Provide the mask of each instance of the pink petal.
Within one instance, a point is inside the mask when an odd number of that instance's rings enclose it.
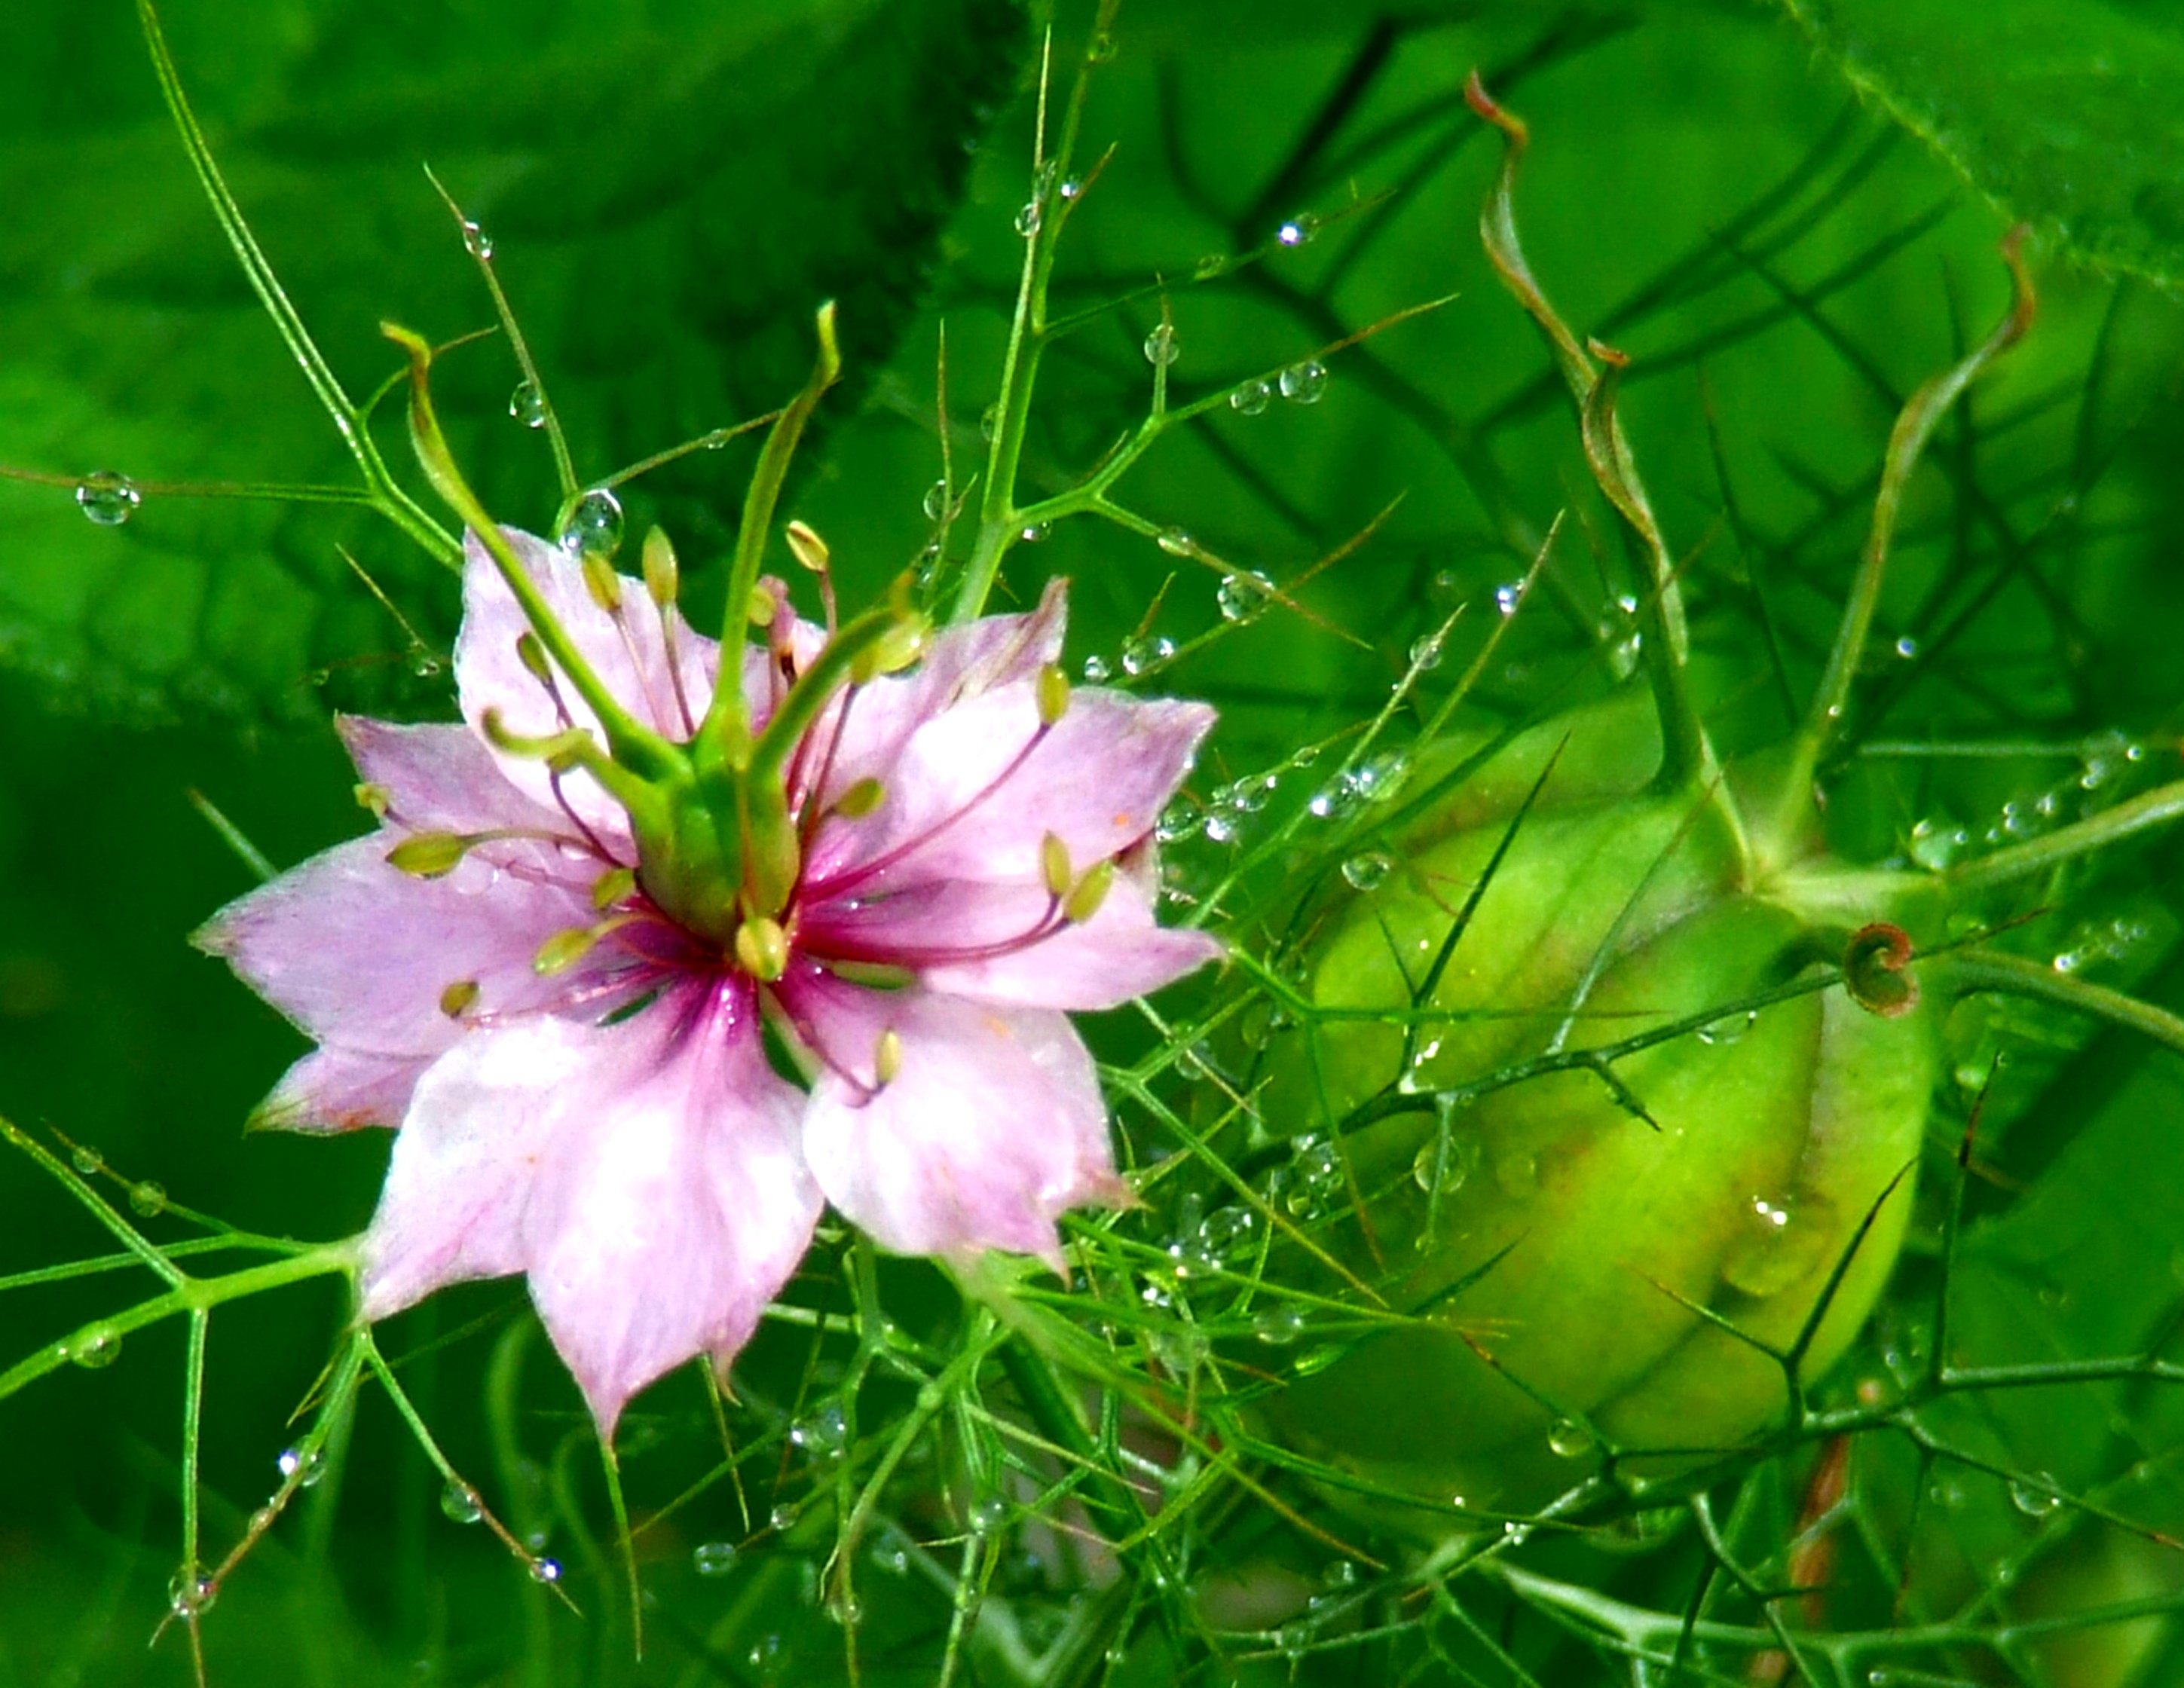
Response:
[[[813,873],[823,887],[878,889],[944,879],[1039,881],[1041,840],[1050,832],[1063,839],[1079,870],[1134,844],[1150,830],[1160,810],[1179,784],[1215,715],[1206,705],[1166,699],[1139,700],[1110,690],[1085,688],[1074,694],[1066,715],[1034,745],[1039,729],[1033,682],[1021,680],[956,705],[916,729],[883,779],[885,795],[878,810],[862,823],[833,823],[822,837]]]
[[[610,1437],[624,1402],[657,1376],[702,1352],[725,1367],[803,1255],[822,1203],[797,1152],[802,1096],[767,1067],[749,995],[725,990],[677,992],[616,1026],[599,1028],[541,1016],[466,1040],[425,1073],[397,1142],[382,1201],[366,1236],[363,1317],[381,1319],[449,1282],[523,1271],[549,1334],[581,1386],[603,1435]]]
[[[504,827],[529,827],[574,836],[574,830],[559,808],[541,805],[510,783],[488,747],[466,726],[454,724],[400,725],[359,716],[337,716],[336,727],[363,781],[388,794],[388,816],[410,830],[471,833]]]
[[[794,975],[783,983],[792,1012],[811,1028],[829,1060],[855,1077],[827,1070],[816,1083],[804,1127],[804,1150],[813,1175],[835,1207],[887,1248],[900,1253],[963,1257],[990,1247],[1033,1254],[1063,1270],[1055,1215],[1082,1203],[1126,1204],[1132,1197],[1113,1169],[1106,1113],[1089,1056],[1064,1015],[1040,1011],[1004,1011],[912,989],[893,992],[866,989],[822,977]],[[892,1028],[901,1041],[901,1065],[891,1081],[872,1095],[873,1056],[883,1032]]]
[[[1147,994],[1224,953],[1219,942],[1201,933],[1160,928],[1139,884],[1119,874],[1093,920],[1082,926],[1065,926],[1031,943],[1018,941],[1050,924],[1053,902],[1043,886],[955,881],[917,886],[891,895],[819,901],[808,911],[799,931],[802,948],[816,957],[911,967],[930,989],[1004,1005],[1078,1011],[1109,1008]]]
[[[905,745],[919,727],[956,705],[1007,684],[1029,681],[1046,665],[1059,660],[1067,617],[1067,582],[1050,581],[1037,608],[1028,615],[988,616],[935,631],[917,666],[905,673],[880,678],[859,689],[851,702],[830,706],[809,737],[821,750],[833,744],[832,772],[822,799],[829,800],[863,777],[887,779]]]
[[[556,621],[608,691],[635,718],[677,742],[689,735],[673,690],[661,618],[639,582],[624,579],[621,627],[590,597],[578,559],[532,536],[511,529],[504,531]],[[476,728],[493,708],[508,731],[529,737],[550,737],[566,726],[552,699],[517,655],[517,641],[530,627],[515,597],[475,533],[465,535],[465,612],[454,660],[464,717]],[[671,607],[666,611],[689,709],[700,720],[712,694],[719,660],[716,642],[695,634]],[[587,777],[575,773],[563,781],[564,794],[587,825],[604,834],[626,835],[622,810]],[[555,806],[545,766],[538,760],[494,753],[508,778],[539,805]],[[566,676],[556,676],[560,697],[574,725],[590,728],[604,747],[596,719]]]
[[[385,829],[332,848],[228,905],[194,937],[200,948],[226,959],[246,982],[313,1039],[356,1056],[430,1057],[454,1044],[479,1018],[538,1007],[566,998],[616,967],[622,952],[603,944],[587,969],[541,980],[532,965],[539,946],[556,932],[596,920],[588,891],[598,864],[568,862],[553,845],[517,842],[481,847],[445,878],[421,880],[388,866],[384,857],[407,833]],[[334,1123],[345,1117],[348,1079],[315,1070],[291,1075],[270,1103],[282,1124],[306,1117]],[[462,980],[479,986],[462,1019],[451,1018],[442,1008],[443,992]]]
[[[367,1125],[391,1127],[400,1122],[418,1078],[431,1063],[433,1055],[387,1056],[357,1052],[329,1046],[317,1050],[294,1063],[267,1098],[252,1112],[248,1128],[307,1131],[341,1131]]]

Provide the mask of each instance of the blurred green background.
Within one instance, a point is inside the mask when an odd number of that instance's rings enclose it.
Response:
[[[1095,84],[1081,154],[1104,159],[1063,243],[1056,312],[1098,309],[1051,354],[1034,409],[1027,485],[1051,491],[1080,474],[1146,402],[1141,343],[1166,301],[1181,354],[1170,373],[1184,398],[1269,374],[1395,312],[1450,301],[1330,356],[1324,398],[1223,409],[1163,443],[1118,495],[1236,566],[1290,582],[1394,504],[1370,543],[1314,577],[1298,600],[1146,677],[1223,704],[1195,796],[1350,727],[1384,698],[1415,638],[1523,570],[1530,543],[1568,505],[1579,513],[1486,695],[1517,710],[1613,603],[1613,547],[1536,338],[1476,245],[1495,152],[1457,97],[1472,64],[1531,123],[1536,144],[1521,194],[1533,267],[1572,321],[1634,359],[1626,420],[1689,578],[1701,670],[1747,738],[1768,736],[1752,582],[1773,593],[1791,676],[1810,686],[1897,402],[1986,328],[2008,297],[1993,251],[2011,215],[2035,219],[2036,336],[1947,430],[1912,505],[1868,726],[1886,739],[2131,740],[2141,784],[2179,769],[2183,19],[2172,6],[1525,4],[1172,1],[1123,8]],[[17,0],[0,15],[0,462],[61,484],[0,484],[0,1110],[242,1227],[310,1239],[357,1229],[369,1216],[386,1151],[377,1135],[243,1137],[240,1123],[303,1043],[186,935],[253,882],[189,801],[196,790],[287,865],[359,828],[329,710],[448,713],[443,658],[457,620],[454,580],[387,526],[336,506],[183,497],[163,482],[342,481],[332,433],[222,243],[160,106],[134,18],[118,1]],[[492,310],[423,164],[492,234],[495,259],[588,479],[779,403],[800,381],[818,300],[837,298],[852,370],[789,499],[858,596],[916,560],[939,457],[933,371],[944,322],[958,466],[978,454],[1030,193],[1045,14],[1003,0],[176,0],[161,9],[183,80],[259,237],[353,392],[393,372],[383,316],[449,340]],[[823,1546],[723,1579],[692,1569],[691,1549],[745,1532],[725,1495],[705,1495],[644,1549],[657,1596],[649,1661],[632,1664],[572,1517],[598,1507],[575,1396],[524,1326],[520,1288],[467,1290],[410,1318],[393,1347],[476,1320],[407,1374],[451,1455],[498,1474],[500,1503],[557,1519],[590,1622],[577,1625],[499,1553],[441,1518],[438,1480],[369,1402],[342,1480],[326,1483],[258,1552],[207,1625],[212,1680],[764,1680],[842,1669],[824,1630],[794,1614]],[[1994,1106],[1959,1340],[1988,1360],[2158,1351],[2184,1297],[2184,1154],[2175,1061],[2115,1033],[2020,1011],[1966,1017],[1969,1073],[2014,1051]],[[175,1563],[180,1334],[131,1336],[120,1362],[0,1401],[0,1684],[182,1682],[191,1665],[177,1635],[147,1650]],[[323,1284],[223,1312],[213,1326],[203,1479],[216,1543],[276,1481],[343,1308]],[[1028,601],[1050,572],[1076,582],[1070,659],[1117,665],[1132,638],[1190,640],[1224,624],[1216,573],[1113,526],[1072,521],[1011,559],[1004,595]],[[2027,1391],[1970,1416],[2004,1468],[2091,1485],[2143,1463],[2140,1489],[2115,1504],[2165,1529],[2184,1524],[2176,1427],[2157,1390]],[[1854,772],[1847,847],[1902,852],[1919,822],[1976,831],[2069,784],[2070,758],[1877,761]],[[2176,845],[2131,851],[2072,887],[2069,905],[2025,931],[2028,954],[2131,932],[2099,962],[2109,980],[2184,1006]],[[554,483],[543,442],[509,416],[515,367],[497,340],[451,354],[438,385],[459,454],[504,519],[550,526]],[[718,581],[748,443],[696,454],[624,489],[631,530],[667,523],[682,549],[700,616]],[[103,1234],[28,1162],[0,1161],[0,1274],[104,1250]],[[703,1468],[705,1401],[671,1379],[649,1399],[631,1479],[641,1510]],[[0,1365],[120,1302],[118,1279],[0,1295]],[[867,1676],[931,1680],[948,1602],[933,1588],[902,1592]],[[2175,1589],[2105,1535],[2058,1561],[2088,1586]],[[112,468],[146,486],[125,525],[85,521],[68,483]],[[1989,1577],[1993,1552],[1966,1524],[1921,1571],[1937,1591]],[[783,1396],[808,1356],[772,1332],[748,1362]],[[1084,8],[1051,19],[1058,87],[1087,54]],[[1173,852],[1179,888],[1217,866],[1202,838]],[[336,549],[346,545],[421,641],[416,649]],[[1859,1364],[1885,1365],[1908,1328],[1885,1324]]]

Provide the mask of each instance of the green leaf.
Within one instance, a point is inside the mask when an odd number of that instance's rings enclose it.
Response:
[[[397,7],[313,0],[243,27],[222,7],[176,3],[164,9],[171,48],[219,159],[272,263],[353,398],[363,398],[397,367],[376,324],[393,316],[443,342],[493,326],[490,301],[423,169],[428,164],[493,238],[496,261],[587,479],[783,402],[809,367],[813,308],[838,298],[851,390],[829,408],[845,415],[925,292],[938,242],[992,109],[1012,91],[1028,35],[1016,0],[777,0],[744,5]],[[0,231],[0,465],[68,477],[111,468],[144,485],[144,503],[121,527],[86,523],[62,485],[0,485],[0,660],[33,670],[64,700],[138,717],[205,711],[276,719],[317,712],[320,685],[343,704],[384,703],[445,650],[457,615],[452,577],[359,509],[163,495],[172,482],[358,483],[345,454],[246,287],[168,126],[143,50],[119,9],[95,31],[58,0],[35,0],[0,21],[0,187],[14,212]],[[451,354],[440,387],[455,448],[501,520],[543,529],[560,500],[543,438],[509,418],[516,369],[497,337]],[[733,520],[743,459],[705,454],[661,482],[702,543]],[[345,544],[418,631],[420,647],[372,597],[336,549]],[[387,460],[409,471],[398,405],[376,418]]]
[[[2184,287],[2184,19],[2172,6],[2089,0],[1995,0],[1973,7],[1955,0],[1781,0],[1822,54],[1859,91],[1928,143],[1992,201],[2081,256],[2107,267],[2142,276],[2174,292]]]

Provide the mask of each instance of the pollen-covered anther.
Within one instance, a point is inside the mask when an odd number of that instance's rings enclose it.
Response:
[[[385,858],[387,864],[414,877],[431,879],[444,877],[459,866],[471,849],[490,835],[465,835],[443,832],[414,833],[388,851]]]
[[[923,655],[930,632],[929,622],[921,615],[910,611],[894,622],[858,659],[852,667],[852,678],[861,686],[879,677],[898,672],[912,666]]]
[[[1061,905],[1065,919],[1072,925],[1082,925],[1090,921],[1099,911],[1109,893],[1115,877],[1115,865],[1112,859],[1101,861],[1085,873],[1069,891]]]
[[[904,1051],[902,1039],[895,1029],[889,1028],[882,1033],[877,1041],[873,1058],[876,1086],[883,1088],[893,1081],[901,1070]]]
[[[746,619],[752,627],[769,627],[774,621],[779,608],[779,603],[770,586],[762,582],[752,588],[746,607]]]
[[[833,805],[834,812],[846,819],[861,819],[874,812],[885,799],[884,787],[878,778],[869,777],[857,780],[844,791]]]
[[[1058,902],[1067,899],[1072,893],[1072,867],[1066,842],[1051,831],[1042,838],[1039,857],[1042,878],[1049,895]]]
[[[823,538],[808,524],[799,519],[786,524],[785,537],[790,549],[799,564],[812,574],[825,575],[829,570],[832,553]]]
[[[437,999],[440,1013],[450,1019],[460,1019],[476,1004],[481,993],[480,983],[472,978],[454,981],[443,989]]]
[[[604,912],[634,892],[638,877],[633,870],[625,867],[617,867],[602,874],[592,887],[591,898],[593,907]]]
[[[618,615],[621,608],[621,579],[606,556],[588,550],[583,554],[581,565],[583,580],[588,594],[599,609],[610,616]]]
[[[1068,709],[1071,694],[1071,685],[1067,675],[1057,665],[1047,664],[1039,670],[1035,684],[1038,716],[1041,727],[1050,727],[1059,722]]]
[[[357,803],[376,818],[385,818],[392,805],[392,794],[384,785],[370,782],[362,782],[354,787],[354,797]]]
[[[773,983],[782,978],[787,968],[790,948],[786,932],[778,922],[768,916],[760,916],[746,920],[737,930],[733,943],[736,959],[745,972],[761,983]]]
[[[540,684],[551,691],[555,686],[550,665],[543,643],[534,632],[526,631],[520,634],[515,643],[516,654],[522,666]]]
[[[679,564],[671,543],[665,531],[656,526],[648,530],[642,547],[642,573],[648,594],[656,607],[664,610],[676,602],[679,593]]]
[[[637,917],[622,914],[587,927],[566,928],[554,933],[539,946],[532,961],[534,972],[541,977],[550,977],[567,970],[588,954],[602,939]]]

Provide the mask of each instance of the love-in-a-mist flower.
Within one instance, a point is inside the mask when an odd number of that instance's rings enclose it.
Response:
[[[1124,1201],[1093,1065],[1066,1012],[1114,1006],[1215,957],[1214,939],[1156,924],[1148,833],[1212,720],[1205,705],[1069,688],[1058,668],[1066,602],[1057,583],[1030,614],[989,617],[932,633],[899,605],[822,628],[794,617],[781,582],[755,579],[758,546],[800,413],[794,406],[767,447],[732,573],[732,603],[753,603],[764,638],[724,654],[677,613],[673,554],[657,532],[646,540],[642,583],[589,558],[484,522],[440,449],[415,348],[420,454],[471,525],[455,662],[463,725],[340,724],[378,830],[324,853],[221,911],[200,938],[317,1042],[265,1103],[266,1123],[308,1129],[398,1125],[386,1189],[363,1242],[362,1316],[379,1319],[449,1282],[520,1273],[604,1433],[644,1384],[701,1352],[723,1368],[798,1264],[826,1201],[891,1251],[960,1258],[1000,1248],[1061,1262],[1056,1216],[1077,1204]],[[764,1039],[767,1025],[804,1082],[780,1075]],[[827,577],[816,535],[796,528],[791,541]]]

